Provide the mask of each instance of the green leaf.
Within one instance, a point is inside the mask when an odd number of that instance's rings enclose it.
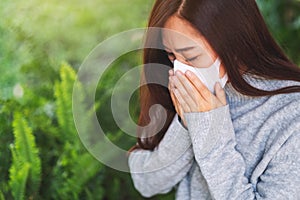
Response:
[[[37,148],[35,143],[35,139],[31,129],[26,121],[23,117],[21,113],[16,112],[14,115],[13,126],[13,130],[15,141],[11,148],[13,161],[10,170],[10,184],[13,195],[21,196],[18,194],[24,194],[19,190],[24,189],[23,184],[28,183],[29,188],[28,189],[28,195],[34,196],[38,191],[41,179],[41,162],[38,154],[39,152]],[[26,180],[20,175],[24,176],[26,175]],[[28,181],[27,179],[28,175]]]
[[[11,173],[10,178],[10,182],[9,184],[11,188],[12,194],[15,200],[20,200],[25,199],[25,188],[29,172],[30,168],[30,164],[28,163],[24,163],[23,166],[17,166],[20,167],[18,170],[14,167],[12,167],[10,171]]]

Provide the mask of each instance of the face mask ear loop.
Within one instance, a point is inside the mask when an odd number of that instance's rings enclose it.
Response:
[[[220,77],[220,81],[218,82],[220,82],[222,87],[224,87],[227,81],[228,81],[228,77],[226,72],[225,74],[221,79]],[[213,64],[214,65],[218,65],[217,70],[218,70],[218,74],[220,74],[220,72],[221,62],[219,57],[217,57],[217,58]]]
[[[219,75],[220,71],[221,62],[219,58],[218,56],[213,64],[213,66],[217,65],[218,67],[217,66],[218,73]]]

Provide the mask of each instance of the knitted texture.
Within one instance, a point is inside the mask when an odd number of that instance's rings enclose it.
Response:
[[[293,93],[259,97],[252,97],[244,95],[236,91],[229,81],[224,88],[226,93],[227,105],[207,112],[191,113],[184,114],[187,124],[186,130],[178,120],[178,115],[175,116],[160,144],[153,151],[136,149],[129,156],[128,162],[134,186],[144,197],[148,197],[169,192],[176,187],[176,200],[213,199],[221,200],[238,199],[242,200],[259,199],[300,199],[300,93]],[[254,87],[265,90],[272,90],[294,85],[300,85],[300,82],[281,80],[270,80],[249,74],[244,74],[243,78]]]

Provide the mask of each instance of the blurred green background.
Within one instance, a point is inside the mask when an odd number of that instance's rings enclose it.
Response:
[[[78,68],[90,51],[103,40],[122,31],[134,28],[145,27],[149,12],[153,4],[153,0],[144,1],[138,0],[87,0],[83,1],[75,0],[47,0],[43,1],[33,0],[22,1],[12,0],[1,0],[0,9],[0,131],[0,199],[137,199],[143,199],[134,188],[129,174],[111,169],[103,165],[92,157],[85,149],[79,139],[73,122],[72,109],[72,89]],[[299,65],[300,61],[300,0],[294,0],[280,1],[276,0],[257,0],[270,29],[275,38],[292,60]],[[125,54],[114,62],[110,69],[105,74],[104,81],[97,88],[96,100],[98,117],[101,125],[111,140],[125,149],[129,148],[135,143],[135,139],[131,137],[125,137],[115,124],[109,109],[111,92],[118,78],[132,67],[141,64],[141,52]],[[136,121],[138,114],[137,97],[135,93],[130,106],[132,116]],[[150,199],[174,199],[174,191],[169,194],[156,196]],[[109,113],[104,115],[100,113]]]

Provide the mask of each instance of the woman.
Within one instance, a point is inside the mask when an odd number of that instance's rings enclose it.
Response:
[[[129,165],[134,186],[144,197],[170,192],[175,187],[177,199],[300,199],[300,69],[287,58],[269,33],[256,4],[255,0],[157,0],[151,14],[148,26],[166,28],[158,35],[148,33],[146,44],[155,42],[164,46],[165,50],[151,49],[144,49],[144,63],[159,63],[171,66],[184,66],[190,69],[184,72],[177,71],[159,72],[155,64],[144,65],[143,80],[157,79],[168,81],[168,89],[155,83],[141,87],[141,109],[139,125],[144,126],[154,120],[159,127],[161,114],[154,114],[150,120],[149,113],[151,106],[159,104],[165,108],[167,115],[163,128],[154,135],[155,130],[160,130],[154,127],[138,131],[138,144],[130,150]],[[217,59],[221,61],[218,77],[221,81],[228,75],[228,80],[225,86],[218,83],[214,85],[214,91],[209,90],[208,84],[201,81],[191,69],[212,68],[215,64]],[[194,42],[194,46],[185,43],[185,38],[189,38]],[[171,32],[179,33],[185,37],[177,36]]]

